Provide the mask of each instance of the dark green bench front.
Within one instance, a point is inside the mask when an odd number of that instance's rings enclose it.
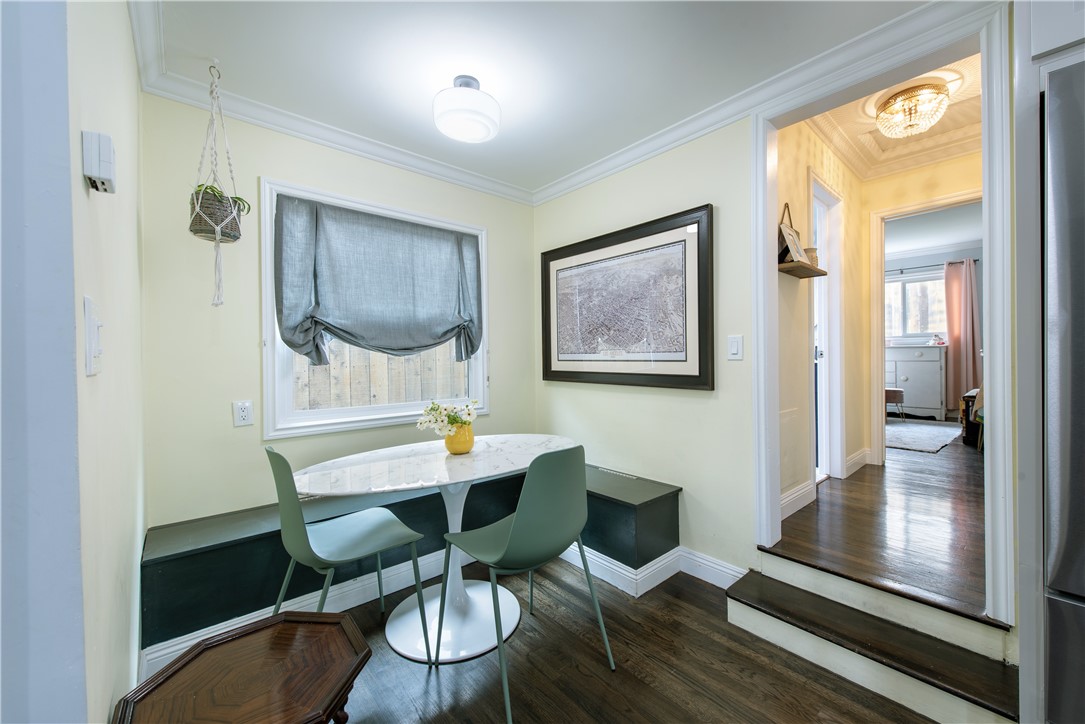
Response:
[[[587,465],[588,501],[588,521],[581,537],[585,546],[633,569],[639,569],[679,546],[678,497],[680,487],[595,466]]]
[[[269,506],[153,528],[147,531],[141,566],[141,649],[167,641],[274,605],[289,559],[280,539],[277,505]],[[588,521],[581,537],[586,547],[634,569],[639,568],[678,546],[678,493],[680,488],[588,465],[587,470],[588,489]],[[381,504],[426,537],[417,543],[419,556],[443,550],[443,535],[447,530],[447,519],[441,497],[433,490],[414,498],[391,501],[373,495],[350,498],[320,498],[305,501],[307,520],[318,520]],[[463,529],[483,526],[515,511],[525,476],[521,475],[473,485],[465,505]],[[307,567],[297,567],[287,594],[287,600],[320,590],[324,578]],[[369,558],[341,568],[336,571],[335,581],[340,583],[374,572],[376,559]],[[407,548],[381,556],[385,568],[410,559]]]

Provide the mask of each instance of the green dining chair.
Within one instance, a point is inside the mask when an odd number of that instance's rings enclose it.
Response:
[[[311,523],[305,522],[290,463],[269,445],[266,450],[273,472],[277,493],[283,545],[292,557],[272,614],[278,614],[296,565],[300,562],[326,576],[316,611],[322,612],[336,566],[376,555],[376,568],[381,612],[385,611],[381,561],[381,552],[408,544],[410,550],[428,663],[432,662],[416,547],[416,541],[424,537],[404,524],[392,513],[384,508],[370,508],[327,520]]]
[[[529,614],[533,613],[533,571],[557,557],[575,541],[579,549],[585,576],[600,629],[610,669],[616,669],[594,585],[581,539],[581,533],[587,520],[587,495],[584,451],[582,445],[573,448],[545,453],[535,458],[529,466],[518,504],[514,513],[490,525],[473,530],[446,534],[443,580],[447,580],[451,549],[453,545],[489,568],[502,683],[507,723],[512,721],[507,669],[498,598],[497,576],[528,572],[529,586]],[[445,607],[445,587],[442,585],[435,662],[439,665],[440,645]]]

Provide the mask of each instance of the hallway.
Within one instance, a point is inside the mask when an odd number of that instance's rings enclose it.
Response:
[[[990,624],[985,612],[984,495],[983,454],[961,442],[959,437],[936,454],[887,448],[885,466],[867,465],[846,480],[828,478],[819,486],[818,500],[782,521],[782,539],[768,552]]]

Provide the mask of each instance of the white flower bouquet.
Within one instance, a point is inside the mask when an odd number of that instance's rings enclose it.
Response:
[[[474,408],[479,402],[473,400],[462,406],[432,402],[423,410],[423,415],[417,422],[417,428],[421,430],[432,428],[438,436],[445,437],[456,433],[457,429],[462,426],[470,426],[477,415]]]

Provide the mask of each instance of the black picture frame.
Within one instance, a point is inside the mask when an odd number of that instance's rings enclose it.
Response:
[[[714,390],[713,237],[712,206],[708,204],[541,253],[542,293],[542,347],[544,380],[705,390]]]

